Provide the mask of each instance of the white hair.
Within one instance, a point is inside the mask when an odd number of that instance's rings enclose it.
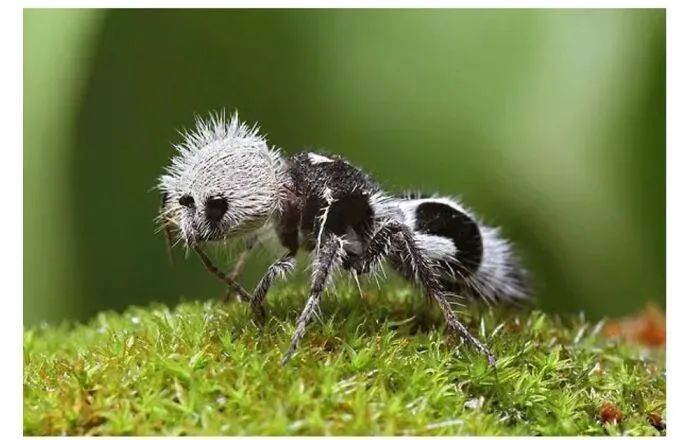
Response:
[[[192,233],[198,240],[219,239],[256,229],[281,210],[280,190],[287,178],[286,163],[277,148],[270,147],[256,125],[250,126],[239,120],[236,112],[229,118],[223,113],[211,114],[206,120],[196,116],[196,129],[183,133],[184,141],[174,146],[178,152],[159,180],[158,188],[164,195],[163,211],[162,216],[170,222],[178,225],[183,238],[188,239]],[[205,204],[210,197],[224,198],[228,205],[227,211],[219,224],[213,226],[207,222],[204,213]],[[178,201],[184,196],[194,199],[194,210],[185,209]]]

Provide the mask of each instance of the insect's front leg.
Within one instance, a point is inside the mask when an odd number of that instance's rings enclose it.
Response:
[[[294,333],[288,350],[283,357],[282,364],[286,364],[297,349],[315,309],[319,303],[321,295],[328,283],[335,269],[340,265],[343,255],[343,241],[341,237],[329,233],[319,246],[319,250],[314,257],[310,294],[303,310],[296,322],[297,326]]]
[[[243,300],[249,301],[251,298],[244,288],[234,281],[228,279],[225,273],[224,273],[217,267],[214,264],[199,245],[195,245],[193,249],[200,258],[203,264],[207,270],[227,284],[231,290],[238,294]]]
[[[265,310],[262,304],[269,289],[273,282],[278,279],[284,277],[293,270],[296,264],[296,259],[293,253],[288,254],[280,258],[270,265],[258,284],[253,293],[250,305],[255,314],[260,321],[264,321],[265,317]]]

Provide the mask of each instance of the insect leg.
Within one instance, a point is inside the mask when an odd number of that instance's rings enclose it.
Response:
[[[456,316],[430,264],[416,244],[413,233],[407,226],[395,223],[393,227],[396,231],[395,237],[392,241],[392,250],[404,263],[404,271],[412,275],[417,283],[423,287],[429,298],[436,301],[444,316],[449,327],[456,331],[462,341],[466,341],[485,355],[490,365],[495,365],[495,357],[485,345],[472,335]]]
[[[332,273],[339,265],[342,259],[342,252],[343,242],[341,238],[335,235],[329,235],[319,247],[319,251],[316,255],[314,260],[310,294],[303,310],[296,322],[297,326],[293,335],[289,348],[285,354],[282,361],[283,365],[287,363],[298,348],[300,341],[312,316],[314,310],[319,304],[320,297],[328,282]]]
[[[252,309],[261,321],[265,319],[265,310],[262,304],[269,289],[272,283],[277,279],[285,276],[294,269],[296,263],[296,259],[294,255],[290,253],[280,258],[270,265],[254,290],[250,304]]]
[[[236,263],[233,268],[226,276],[227,279],[235,282],[239,276],[251,251],[258,243],[257,238],[253,237],[245,242],[245,246],[239,255],[237,259]],[[222,299],[222,302],[226,303],[230,301],[232,297],[232,294],[236,292],[229,288],[226,291]]]
[[[243,300],[250,300],[250,295],[245,290],[245,289],[236,282],[227,278],[227,276],[217,267],[214,264],[199,245],[195,245],[193,248],[200,258],[206,269],[214,275],[226,283],[230,289],[237,293]]]
[[[243,250],[239,255],[235,265],[231,271],[227,274],[227,278],[235,281],[240,274],[250,253],[255,247],[258,243],[256,237],[246,241],[245,246]]]
[[[401,225],[396,222],[388,222],[378,227],[369,239],[365,251],[357,262],[359,267],[356,268],[359,273],[365,273],[371,271],[373,267],[381,262],[388,254],[390,250],[392,242],[391,243],[392,236],[401,230]]]

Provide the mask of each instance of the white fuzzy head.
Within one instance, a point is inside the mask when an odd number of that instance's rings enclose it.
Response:
[[[191,246],[204,241],[214,241],[247,233],[260,228],[279,211],[281,204],[281,192],[286,176],[286,164],[276,148],[270,148],[256,126],[250,127],[238,119],[237,113],[231,118],[221,115],[212,115],[206,120],[197,117],[195,131],[184,133],[184,142],[175,146],[177,153],[159,180],[158,189],[163,193],[163,204],[160,217],[165,226],[177,226],[186,244]]]

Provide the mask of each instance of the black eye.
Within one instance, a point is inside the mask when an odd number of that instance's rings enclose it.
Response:
[[[192,196],[188,195],[183,195],[179,200],[179,204],[186,207],[192,207],[194,204],[194,200]]]
[[[219,221],[223,217],[226,212],[228,208],[228,204],[225,198],[209,198],[206,203],[205,210],[205,214],[208,219],[214,221]]]

